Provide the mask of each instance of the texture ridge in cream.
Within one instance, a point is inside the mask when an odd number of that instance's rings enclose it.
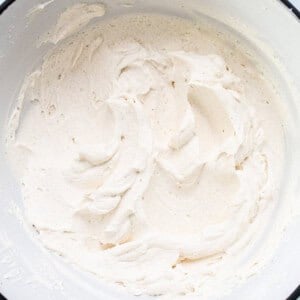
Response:
[[[276,207],[282,156],[282,133],[274,102],[276,97],[252,60],[245,56],[229,42],[187,21],[170,17],[143,15],[128,16],[94,24],[77,33],[78,28],[87,24],[89,19],[103,14],[103,6],[84,8],[79,23],[71,20],[71,12],[65,12],[48,41],[58,43],[44,59],[42,65],[24,80],[17,106],[10,119],[7,143],[9,156],[20,180],[27,219],[37,229],[39,238],[47,247],[60,253],[72,262],[110,282],[121,284],[134,294],[165,295],[218,295],[255,272],[271,251],[268,245],[270,231],[258,248],[256,243],[263,235]]]

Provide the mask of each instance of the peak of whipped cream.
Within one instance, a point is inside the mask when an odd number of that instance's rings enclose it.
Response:
[[[93,25],[74,35],[79,25],[84,26],[91,17],[101,15],[104,7],[95,5],[83,10],[76,6],[62,15],[51,42],[58,44],[45,58],[41,66],[25,79],[17,107],[10,120],[8,136],[8,152],[22,184],[22,190],[28,222],[33,224],[45,246],[60,253],[74,263],[108,281],[121,284],[134,294],[163,295],[218,295],[254,272],[267,255],[259,251],[252,253],[253,246],[262,236],[276,206],[282,155],[282,133],[274,104],[269,104],[275,96],[252,62],[237,50],[233,58],[224,41],[214,39],[213,34],[201,31],[192,23],[174,18],[159,16],[129,16]],[[264,247],[269,245],[266,237]]]

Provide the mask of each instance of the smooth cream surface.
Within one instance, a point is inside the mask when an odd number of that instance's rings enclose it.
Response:
[[[230,41],[187,21],[170,17],[145,15],[121,17],[92,25],[77,33],[91,19],[104,14],[102,6],[82,4],[65,12],[49,35],[48,41],[56,44],[44,59],[42,65],[25,79],[18,102],[9,122],[8,153],[20,179],[28,222],[36,228],[43,243],[75,263],[110,282],[122,284],[134,294],[164,295],[199,294],[204,296],[218,294],[246,276],[251,275],[263,261],[265,244],[260,241],[260,247],[252,251],[263,234],[276,206],[283,149],[281,127],[274,103],[276,96],[252,59],[245,55]]]

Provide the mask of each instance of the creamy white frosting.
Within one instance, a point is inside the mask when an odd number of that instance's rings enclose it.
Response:
[[[28,221],[36,228],[43,243],[84,268],[111,282],[120,283],[136,294],[163,295],[192,294],[209,295],[216,288],[252,272],[260,260],[255,256],[242,263],[251,248],[263,232],[276,204],[282,154],[280,123],[272,103],[275,97],[253,62],[236,50],[234,58],[228,54],[233,52],[224,41],[215,39],[212,33],[202,32],[194,24],[174,18],[158,16],[138,16],[122,18],[93,25],[74,35],[93,18],[104,14],[103,6],[82,4],[64,12],[47,40],[56,45],[44,59],[42,65],[25,79],[16,108],[9,122],[8,151],[20,178]]]

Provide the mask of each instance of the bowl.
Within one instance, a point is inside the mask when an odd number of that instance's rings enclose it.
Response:
[[[24,78],[31,71],[40,64],[50,45],[35,47],[39,37],[54,25],[60,13],[70,6],[81,1],[71,0],[49,1],[41,4],[39,0],[17,1],[4,1],[0,8],[0,138],[0,201],[1,205],[0,216],[0,291],[9,299],[121,299],[136,299],[133,296],[97,280],[93,275],[83,272],[47,250],[37,242],[27,226],[23,216],[23,208],[20,189],[5,158],[4,133],[7,119],[15,103]],[[218,26],[238,39],[243,40],[248,47],[260,53],[264,67],[270,75],[284,105],[290,111],[285,126],[285,138],[287,159],[281,193],[279,209],[299,210],[296,203],[286,208],[284,204],[288,201],[299,199],[300,135],[296,132],[300,125],[300,108],[298,87],[300,80],[299,56],[300,46],[299,12],[285,1],[265,0],[240,1],[236,0],[195,1],[169,0],[103,0],[108,12],[104,17],[108,19],[119,15],[137,13],[157,13],[176,16],[210,23],[214,26]],[[300,218],[295,215],[287,227],[271,261],[256,275],[250,278],[243,284],[233,289],[230,294],[218,299],[286,299],[300,282]],[[153,299],[142,295],[139,299]],[[96,1],[86,0],[83,2],[92,3]]]

